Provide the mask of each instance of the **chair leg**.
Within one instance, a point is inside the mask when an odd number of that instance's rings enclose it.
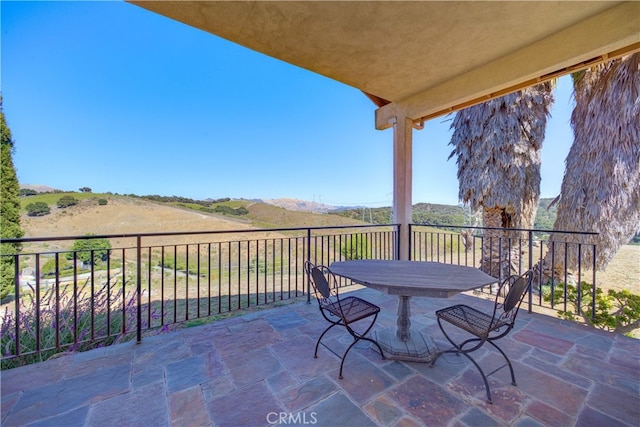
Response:
[[[443,334],[446,338],[453,346],[451,349],[443,351],[437,353],[429,366],[433,367],[437,359],[444,353],[454,353],[459,355],[462,354],[473,363],[479,372],[483,380],[487,397],[489,403],[492,404],[492,400],[490,388],[487,378],[479,364],[467,353],[469,353],[478,349],[487,341],[497,348],[495,344],[485,339],[475,337],[466,340],[460,344],[457,344],[446,332],[438,317],[438,323]],[[472,348],[465,350],[464,347],[471,343],[476,343]],[[498,349],[502,355],[506,358],[506,356],[502,351],[503,350]]]
[[[343,379],[343,367],[347,354],[356,343],[360,340],[365,340],[375,344],[379,351],[383,360],[386,360],[382,349],[377,341],[365,336],[372,328],[377,318],[377,314],[376,313],[373,319],[368,327],[364,332],[360,334],[351,328],[348,324],[345,325],[347,330],[354,339],[353,343],[347,348],[342,357],[341,365],[340,366],[339,379]]]
[[[502,349],[496,344],[493,342],[489,340],[488,342],[497,350],[501,353],[507,363],[507,365],[509,368],[511,376],[513,386],[517,386],[515,378],[515,375],[514,370],[511,363],[509,359]]]
[[[347,354],[351,349],[360,339],[354,337],[354,340],[344,353],[342,357],[341,364],[340,363],[339,379],[343,379],[343,366],[346,359]]]
[[[352,329],[347,325],[347,329],[351,335],[355,338],[362,339],[370,342],[376,345],[380,353],[383,361],[385,357],[381,347],[377,341],[373,339],[366,336],[370,331],[373,327],[377,319],[377,312],[367,329],[363,333],[359,334]]]
[[[382,360],[386,360],[386,357],[385,357],[382,349],[378,342],[376,340],[366,337],[361,337],[361,339],[368,341],[374,344],[375,344],[379,351],[379,352],[381,355]]]
[[[327,332],[335,326],[340,324],[338,323],[332,323],[330,326],[325,329],[318,339],[316,343],[314,354],[314,358],[318,358],[317,354],[319,346],[320,343],[322,339]]]
[[[474,364],[481,375],[484,383],[487,397],[489,403],[492,404],[492,400],[490,388],[487,378],[484,373],[482,369],[479,365],[471,356],[464,352],[460,353],[465,356]]]

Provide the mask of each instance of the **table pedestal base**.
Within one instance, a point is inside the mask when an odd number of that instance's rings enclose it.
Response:
[[[388,329],[377,330],[373,332],[372,336],[380,345],[386,358],[396,360],[429,363],[433,360],[438,350],[435,344],[430,336],[420,331],[411,331],[407,341],[400,340],[397,336],[395,328],[386,328]],[[378,352],[376,345],[371,345],[371,348]]]

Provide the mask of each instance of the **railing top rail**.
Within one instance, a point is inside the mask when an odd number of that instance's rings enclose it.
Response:
[[[307,230],[321,230],[342,229],[396,227],[399,224],[366,224],[362,225],[328,226],[302,227],[276,228],[263,228],[236,230],[218,230],[196,231],[163,232],[143,233],[108,234],[102,235],[66,236],[31,237],[27,238],[0,238],[0,244],[5,243],[23,243],[49,241],[74,240],[84,240],[104,238],[128,238],[191,235],[220,234],[242,234],[260,232],[306,231]]]
[[[445,227],[453,228],[472,229],[493,230],[510,231],[533,232],[555,233],[574,234],[598,235],[601,233],[589,231],[574,231],[560,230],[538,229],[509,228],[492,227],[472,226],[465,226],[449,224],[441,224],[419,223],[412,223],[408,225],[411,227],[416,226]]]

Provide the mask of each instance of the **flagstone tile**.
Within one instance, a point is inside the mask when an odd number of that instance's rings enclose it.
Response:
[[[382,368],[385,373],[399,381],[401,381],[415,373],[415,371],[409,367],[407,363],[403,363],[399,361],[391,361],[383,365]]]
[[[208,381],[200,385],[203,393],[203,397],[205,402],[209,402],[213,400],[228,394],[238,389],[233,383],[229,374],[224,376],[218,377]]]
[[[282,336],[277,332],[263,319],[258,319],[253,321],[238,323],[229,327],[231,332],[219,335],[216,339],[216,350],[221,356],[223,360],[234,357],[245,352],[254,350],[258,348],[263,348],[276,343],[283,341]]]
[[[339,367],[340,359],[325,349],[324,347],[320,346],[317,359],[313,357],[316,341],[305,335],[304,335],[273,345],[271,350],[276,357],[282,362],[282,364],[294,374],[298,380],[305,381],[317,376],[327,373]]]
[[[37,387],[43,384],[47,384],[62,380],[66,375],[73,362],[73,355],[65,355],[54,359],[51,359],[46,362],[46,369],[39,363],[24,366],[17,368],[4,370],[0,371],[0,393],[3,397],[8,395]]]
[[[152,363],[156,365],[163,366],[173,362],[178,361],[191,356],[191,352],[187,345],[185,344],[181,334],[177,334],[170,339],[161,340],[154,336],[150,340],[145,339],[135,348],[134,355],[134,364],[145,364]]]
[[[637,396],[640,382],[640,370],[636,369],[631,369],[625,366],[615,364],[605,360],[594,358],[589,355],[576,353],[563,362],[562,367],[574,373],[585,377],[595,382],[606,384]]]
[[[267,419],[270,414],[284,412],[285,410],[270,392],[264,381],[262,381],[239,389],[207,402],[206,405],[210,418],[217,427],[259,426],[268,425]]]
[[[595,426],[618,427],[638,426],[638,418],[629,423],[622,422],[594,409],[589,407],[586,407],[579,415],[575,424],[577,426]]]
[[[132,388],[138,388],[143,387],[155,382],[164,382],[164,367],[151,364],[137,364],[133,365],[132,372]]]
[[[523,364],[515,362],[514,365],[518,387],[525,393],[557,409],[561,410],[571,416],[575,416],[580,409],[587,395],[587,391],[575,385]]]
[[[630,394],[615,388],[599,383],[594,388],[592,392],[590,393],[586,402],[588,406],[616,419],[620,420],[631,425],[640,423],[640,403],[638,398],[638,394]]]
[[[636,372],[636,379],[640,380],[640,352],[636,351],[630,351],[616,346],[612,349],[609,361],[616,366],[620,366],[627,369],[632,372]]]
[[[166,365],[165,372],[167,388],[169,393],[173,393],[205,382],[207,378],[206,374],[207,370],[206,365],[206,359],[202,356],[194,356]]]
[[[266,382],[269,387],[276,393],[299,385],[300,381],[287,369],[283,369],[283,370],[273,373],[266,378]]]
[[[387,396],[383,395],[371,401],[363,406],[363,410],[378,423],[385,426],[392,425],[403,416],[403,412],[398,408],[396,403]]]
[[[547,426],[530,417],[524,416],[520,418],[519,418],[515,424],[514,423],[514,427],[547,427]],[[475,426],[468,426],[471,427],[477,427]]]
[[[512,424],[523,411],[529,397],[518,388],[509,384],[491,384],[492,403],[488,403],[486,395],[477,395],[478,401],[477,408],[481,408],[492,417],[500,421],[500,424]]]
[[[264,319],[276,330],[290,329],[302,326],[308,322],[308,320],[301,316],[297,312],[288,310],[283,312],[279,311],[273,314],[264,315]]]
[[[432,425],[436,426],[445,425],[459,413],[463,411],[468,407],[466,402],[462,401],[446,390],[421,376],[416,375],[388,391],[386,395],[398,403],[398,406],[419,420],[425,425]]]
[[[494,427],[498,427],[503,425],[503,423],[493,418],[492,417],[476,408],[472,408],[459,419],[465,425],[471,426]]]
[[[201,389],[198,385],[190,388],[168,395],[168,401],[171,423],[171,425],[178,426],[208,426],[213,425],[207,414]]]
[[[531,346],[559,355],[564,355],[568,353],[574,345],[574,343],[558,337],[559,336],[552,336],[529,329],[524,329],[513,334],[515,339]]]
[[[314,427],[320,427],[354,426],[362,427],[375,426],[374,420],[368,417],[362,409],[341,392],[338,392],[328,397],[320,402],[305,409],[303,413],[306,417],[308,421],[315,420]],[[298,425],[304,424],[301,421]]]
[[[637,403],[640,386],[640,341],[537,314],[520,313],[516,329],[500,343],[513,362],[518,386],[512,386],[508,369],[502,369],[489,377],[494,404],[488,404],[484,384],[475,366],[465,358],[445,353],[431,369],[429,364],[382,360],[366,341],[358,343],[346,357],[343,381],[337,378],[342,353],[353,340],[342,328],[333,328],[322,341],[332,350],[320,346],[318,359],[312,357],[316,340],[328,324],[315,305],[302,302],[270,310],[257,310],[251,314],[144,338],[141,344],[131,342],[57,358],[30,366],[0,371],[2,426],[23,425],[49,427],[56,425],[213,425],[217,426],[270,425],[283,416],[288,425],[341,426],[421,426],[476,427],[495,424],[516,427],[565,426],[636,426],[640,415]],[[482,304],[481,300],[459,295],[450,299],[412,299],[414,325],[435,327],[434,309],[455,303]],[[384,308],[375,327],[395,327],[398,298],[375,292],[376,301]],[[473,354],[487,373],[502,363],[500,356],[489,347]],[[449,348],[437,327],[433,333],[438,348]],[[371,300],[375,291],[367,290],[366,296]]]
[[[322,376],[313,378],[308,381],[282,391],[276,391],[276,395],[283,403],[289,412],[295,412],[300,411],[309,406],[319,401],[338,390],[336,384],[325,376]]]
[[[586,335],[575,340],[575,343],[581,347],[580,352],[589,352],[593,353],[597,352],[598,355],[603,355],[609,352],[612,347],[612,337],[608,336],[604,336],[600,334],[591,333]]]
[[[101,400],[95,403],[90,410],[87,425],[92,426],[98,426],[105,425],[105,421],[114,426],[126,426],[143,425],[154,426],[169,425],[166,392],[164,388],[161,384],[155,383],[148,386],[131,390],[125,393],[117,395],[105,400]]]
[[[343,373],[344,378],[335,380],[340,387],[357,403],[361,404],[365,403],[375,396],[383,392],[397,382],[397,381],[388,375],[381,369],[377,367],[361,356],[348,354]]]
[[[68,412],[29,424],[29,427],[43,427],[66,426],[82,426],[87,425],[87,421],[90,408],[90,405],[86,405]]]
[[[395,425],[394,423],[394,427],[424,427],[424,425],[416,420],[408,417],[404,415]]]
[[[523,360],[522,363],[558,378],[582,388],[589,389],[594,385],[592,380],[581,375],[576,374],[558,363],[551,363],[534,357],[530,357]],[[518,382],[519,374],[516,370],[516,380]]]
[[[130,388],[131,365],[109,367],[88,375],[55,382],[44,383],[43,386],[26,390],[15,404],[5,421],[10,425],[24,425],[37,420],[50,417],[54,414],[63,413],[86,405],[93,402],[97,402],[107,399],[112,396],[128,392]]]
[[[574,417],[560,411],[553,407],[548,405],[543,402],[534,399],[526,406],[525,413],[545,425],[552,426],[567,426],[572,425],[574,421]]]
[[[78,354],[74,357],[74,361],[67,372],[66,378],[71,378],[77,376],[82,376],[90,374],[98,370],[113,366],[129,364],[133,361],[133,353],[122,353],[111,355],[107,355],[103,354],[99,357],[90,358],[82,357],[86,353],[92,353],[90,352],[83,352]]]
[[[264,380],[274,374],[284,370],[278,359],[272,355],[268,349],[260,348],[255,350],[240,354],[232,358],[226,359],[225,364],[234,382],[239,388],[249,384]]]

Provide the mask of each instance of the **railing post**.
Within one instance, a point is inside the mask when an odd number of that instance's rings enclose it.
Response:
[[[529,229],[528,234],[528,270],[531,270],[533,267],[533,231]],[[528,304],[528,312],[532,314],[533,297],[533,293],[532,286],[529,287]]]
[[[138,234],[136,237],[137,264],[136,268],[137,270],[136,274],[137,276],[136,280],[137,284],[137,343],[140,343],[142,338],[142,317],[141,294],[141,282],[142,278],[141,269],[142,269],[141,262],[141,241],[142,237]]]
[[[412,260],[412,246],[413,242],[412,235],[412,224],[409,224],[408,227],[409,227],[408,240],[408,260]]]
[[[307,227],[307,247],[306,260],[307,262],[311,262],[311,229]],[[303,264],[304,275],[306,282],[307,303],[311,304],[310,291],[310,281],[305,267]]]
[[[402,226],[403,225],[399,224],[397,226],[396,239],[394,247],[395,247],[394,259],[396,260],[400,260],[401,259],[400,255],[401,235],[401,230]]]
[[[20,292],[20,284],[19,253],[14,256],[14,271],[15,301],[15,306],[14,311],[16,319],[15,324],[15,355],[19,357],[21,349],[20,328],[20,322],[16,320],[20,318],[20,301],[21,297]],[[36,271],[36,275],[38,274]]]
[[[597,292],[596,273],[597,267],[596,269],[597,256],[596,251],[597,249],[596,244],[592,244],[593,250],[592,276],[592,317],[591,315],[592,320],[595,320],[596,312],[596,296]]]

